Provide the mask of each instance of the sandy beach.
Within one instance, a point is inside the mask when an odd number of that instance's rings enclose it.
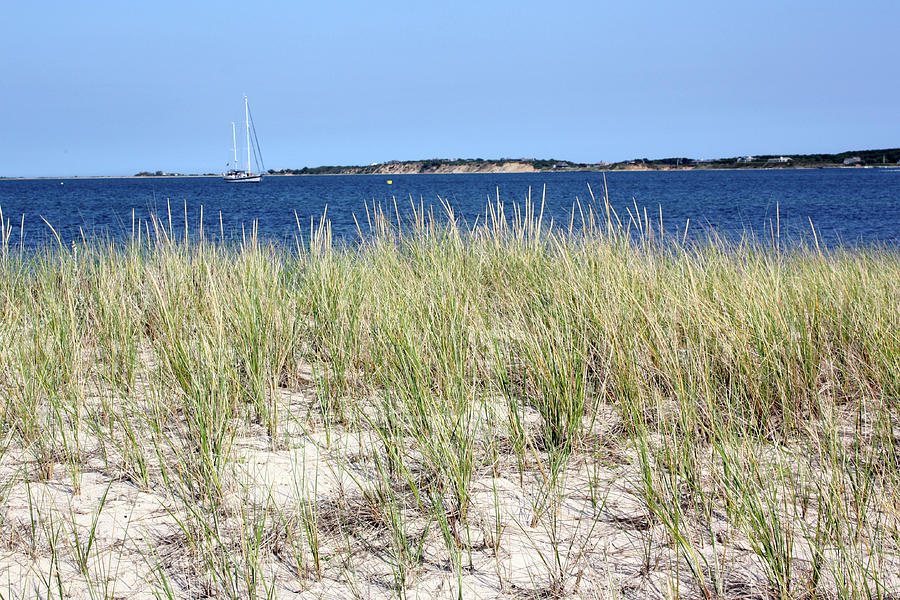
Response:
[[[332,249],[326,220],[295,253],[247,239],[238,248],[184,242],[158,222],[129,244],[85,243],[34,257],[0,253],[0,401],[3,407],[0,452],[0,588],[5,598],[372,598],[411,597],[484,598],[859,597],[868,589],[886,598],[900,591],[896,501],[900,489],[896,312],[900,263],[895,252],[805,250],[788,255],[749,246],[736,253],[711,245],[659,248],[651,229],[637,240],[609,221],[587,221],[581,241],[544,232],[530,204],[510,216],[497,204],[481,229],[465,237],[451,224],[422,219],[402,236],[384,213],[374,212],[374,238],[357,249]]]

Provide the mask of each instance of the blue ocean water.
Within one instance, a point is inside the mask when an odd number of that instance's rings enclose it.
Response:
[[[173,178],[0,180],[0,208],[10,233],[9,244],[35,248],[55,240],[47,221],[66,243],[85,234],[123,238],[131,235],[133,220],[147,221],[152,213],[168,223],[169,206],[176,231],[184,232],[185,210],[190,232],[198,232],[202,207],[206,235],[217,235],[221,225],[231,238],[256,225],[260,238],[292,244],[298,232],[297,219],[307,236],[311,218],[317,220],[326,212],[336,238],[350,244],[359,239],[354,216],[366,228],[366,204],[379,203],[393,211],[395,198],[403,219],[408,213],[411,198],[440,214],[442,198],[470,225],[483,216],[487,204],[499,197],[509,210],[513,203],[522,203],[529,194],[539,207],[543,195],[546,199],[544,221],[567,228],[574,208],[577,222],[581,217],[575,202],[582,202],[582,210],[590,201],[589,185],[602,205],[603,175],[594,171],[564,173],[266,177],[260,184],[229,184],[218,178]],[[691,236],[712,232],[730,238],[751,231],[761,238],[770,238],[770,226],[780,229],[782,244],[811,239],[811,221],[822,245],[893,244],[900,242],[900,169],[815,169],[811,170],[763,170],[648,172],[609,172],[606,176],[611,204],[625,223],[635,208],[657,222],[661,211],[666,232],[681,236],[689,218]]]

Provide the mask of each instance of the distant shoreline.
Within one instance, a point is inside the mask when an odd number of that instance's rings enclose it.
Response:
[[[109,179],[183,179],[214,178],[221,178],[223,175],[201,175],[188,174],[184,175],[148,176],[124,175],[119,176],[115,175],[69,176],[44,176],[30,177],[8,176],[0,176],[0,180],[32,181],[43,180],[86,180]]]
[[[831,169],[853,170],[872,169],[900,170],[900,165],[875,165],[860,167],[848,167],[840,165],[829,165],[825,166],[800,166],[752,169],[736,167],[705,168],[701,167],[686,167],[665,169],[653,168],[548,170],[540,171],[483,171],[461,172],[420,172],[398,173],[307,173],[303,174],[285,173],[264,174],[264,178],[275,177],[317,177],[340,176],[378,176],[391,175],[395,176],[444,175],[546,174],[561,173],[607,173],[652,172],[668,173],[681,172],[744,171],[797,171]],[[134,179],[151,180],[174,179],[221,179],[223,175],[172,175],[162,176],[104,175],[102,176],[46,176],[34,177],[0,176],[0,181],[55,181],[92,180],[130,180]]]
[[[364,166],[325,166],[297,169],[276,169],[264,174],[269,177],[339,175],[364,175],[387,176],[475,174],[611,172],[674,172],[697,171],[734,171],[741,170],[764,171],[827,169],[853,169],[874,168],[900,170],[900,149],[848,152],[835,155],[797,155],[772,159],[764,157],[751,157],[708,160],[678,159],[643,159],[613,163],[600,163],[590,164],[538,159],[437,159],[381,163]],[[16,181],[130,179],[221,179],[223,174],[183,174],[162,172],[158,174],[38,176],[0,176],[0,180]],[[842,159],[846,155],[854,156]]]
[[[277,173],[265,174],[263,178],[276,177],[376,176],[462,175],[531,174],[576,173],[607,173],[652,172],[668,173],[681,172],[744,171],[799,171],[829,169],[853,170],[872,169],[900,170],[900,165],[875,165],[861,166],[825,165],[823,166],[802,166],[759,168],[721,167],[712,168],[698,167],[663,168],[648,168],[644,167],[609,169],[578,169],[556,170],[508,171],[504,170],[429,172],[375,173]],[[134,179],[149,180],[176,179],[222,179],[222,175],[190,175],[142,176],[129,175],[71,176],[44,176],[34,177],[0,176],[0,181],[55,181],[94,180],[130,180]]]
[[[219,175],[155,175],[151,176],[143,175],[56,175],[54,176],[32,177],[0,176],[0,181],[29,181],[58,180],[63,179],[67,181],[78,179],[214,179],[223,176]]]

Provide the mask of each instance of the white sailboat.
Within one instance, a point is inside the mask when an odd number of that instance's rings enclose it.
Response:
[[[227,163],[228,170],[223,174],[225,181],[230,182],[259,182],[263,176],[264,168],[255,129],[250,112],[247,96],[244,96],[246,131],[246,138],[247,158],[246,167],[242,169],[238,163],[236,137],[236,127],[233,121],[232,123],[234,163]],[[252,149],[256,164],[257,172],[254,173],[251,166],[251,149]],[[254,144],[251,145],[251,131]]]

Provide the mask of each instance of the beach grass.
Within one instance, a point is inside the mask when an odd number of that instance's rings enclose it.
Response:
[[[561,228],[544,218],[541,205],[492,203],[475,225],[465,226],[445,204],[439,215],[413,204],[405,221],[395,207],[366,206],[358,245],[335,245],[326,219],[298,232],[294,248],[262,242],[251,228],[235,243],[221,243],[158,218],[138,225],[129,241],[86,239],[27,252],[9,244],[8,224],[0,241],[0,590],[4,598],[48,597],[133,598],[420,597],[896,598],[900,585],[900,252],[886,247],[822,248],[755,239],[690,241],[634,209],[621,217],[603,200],[573,209],[573,220]]]

